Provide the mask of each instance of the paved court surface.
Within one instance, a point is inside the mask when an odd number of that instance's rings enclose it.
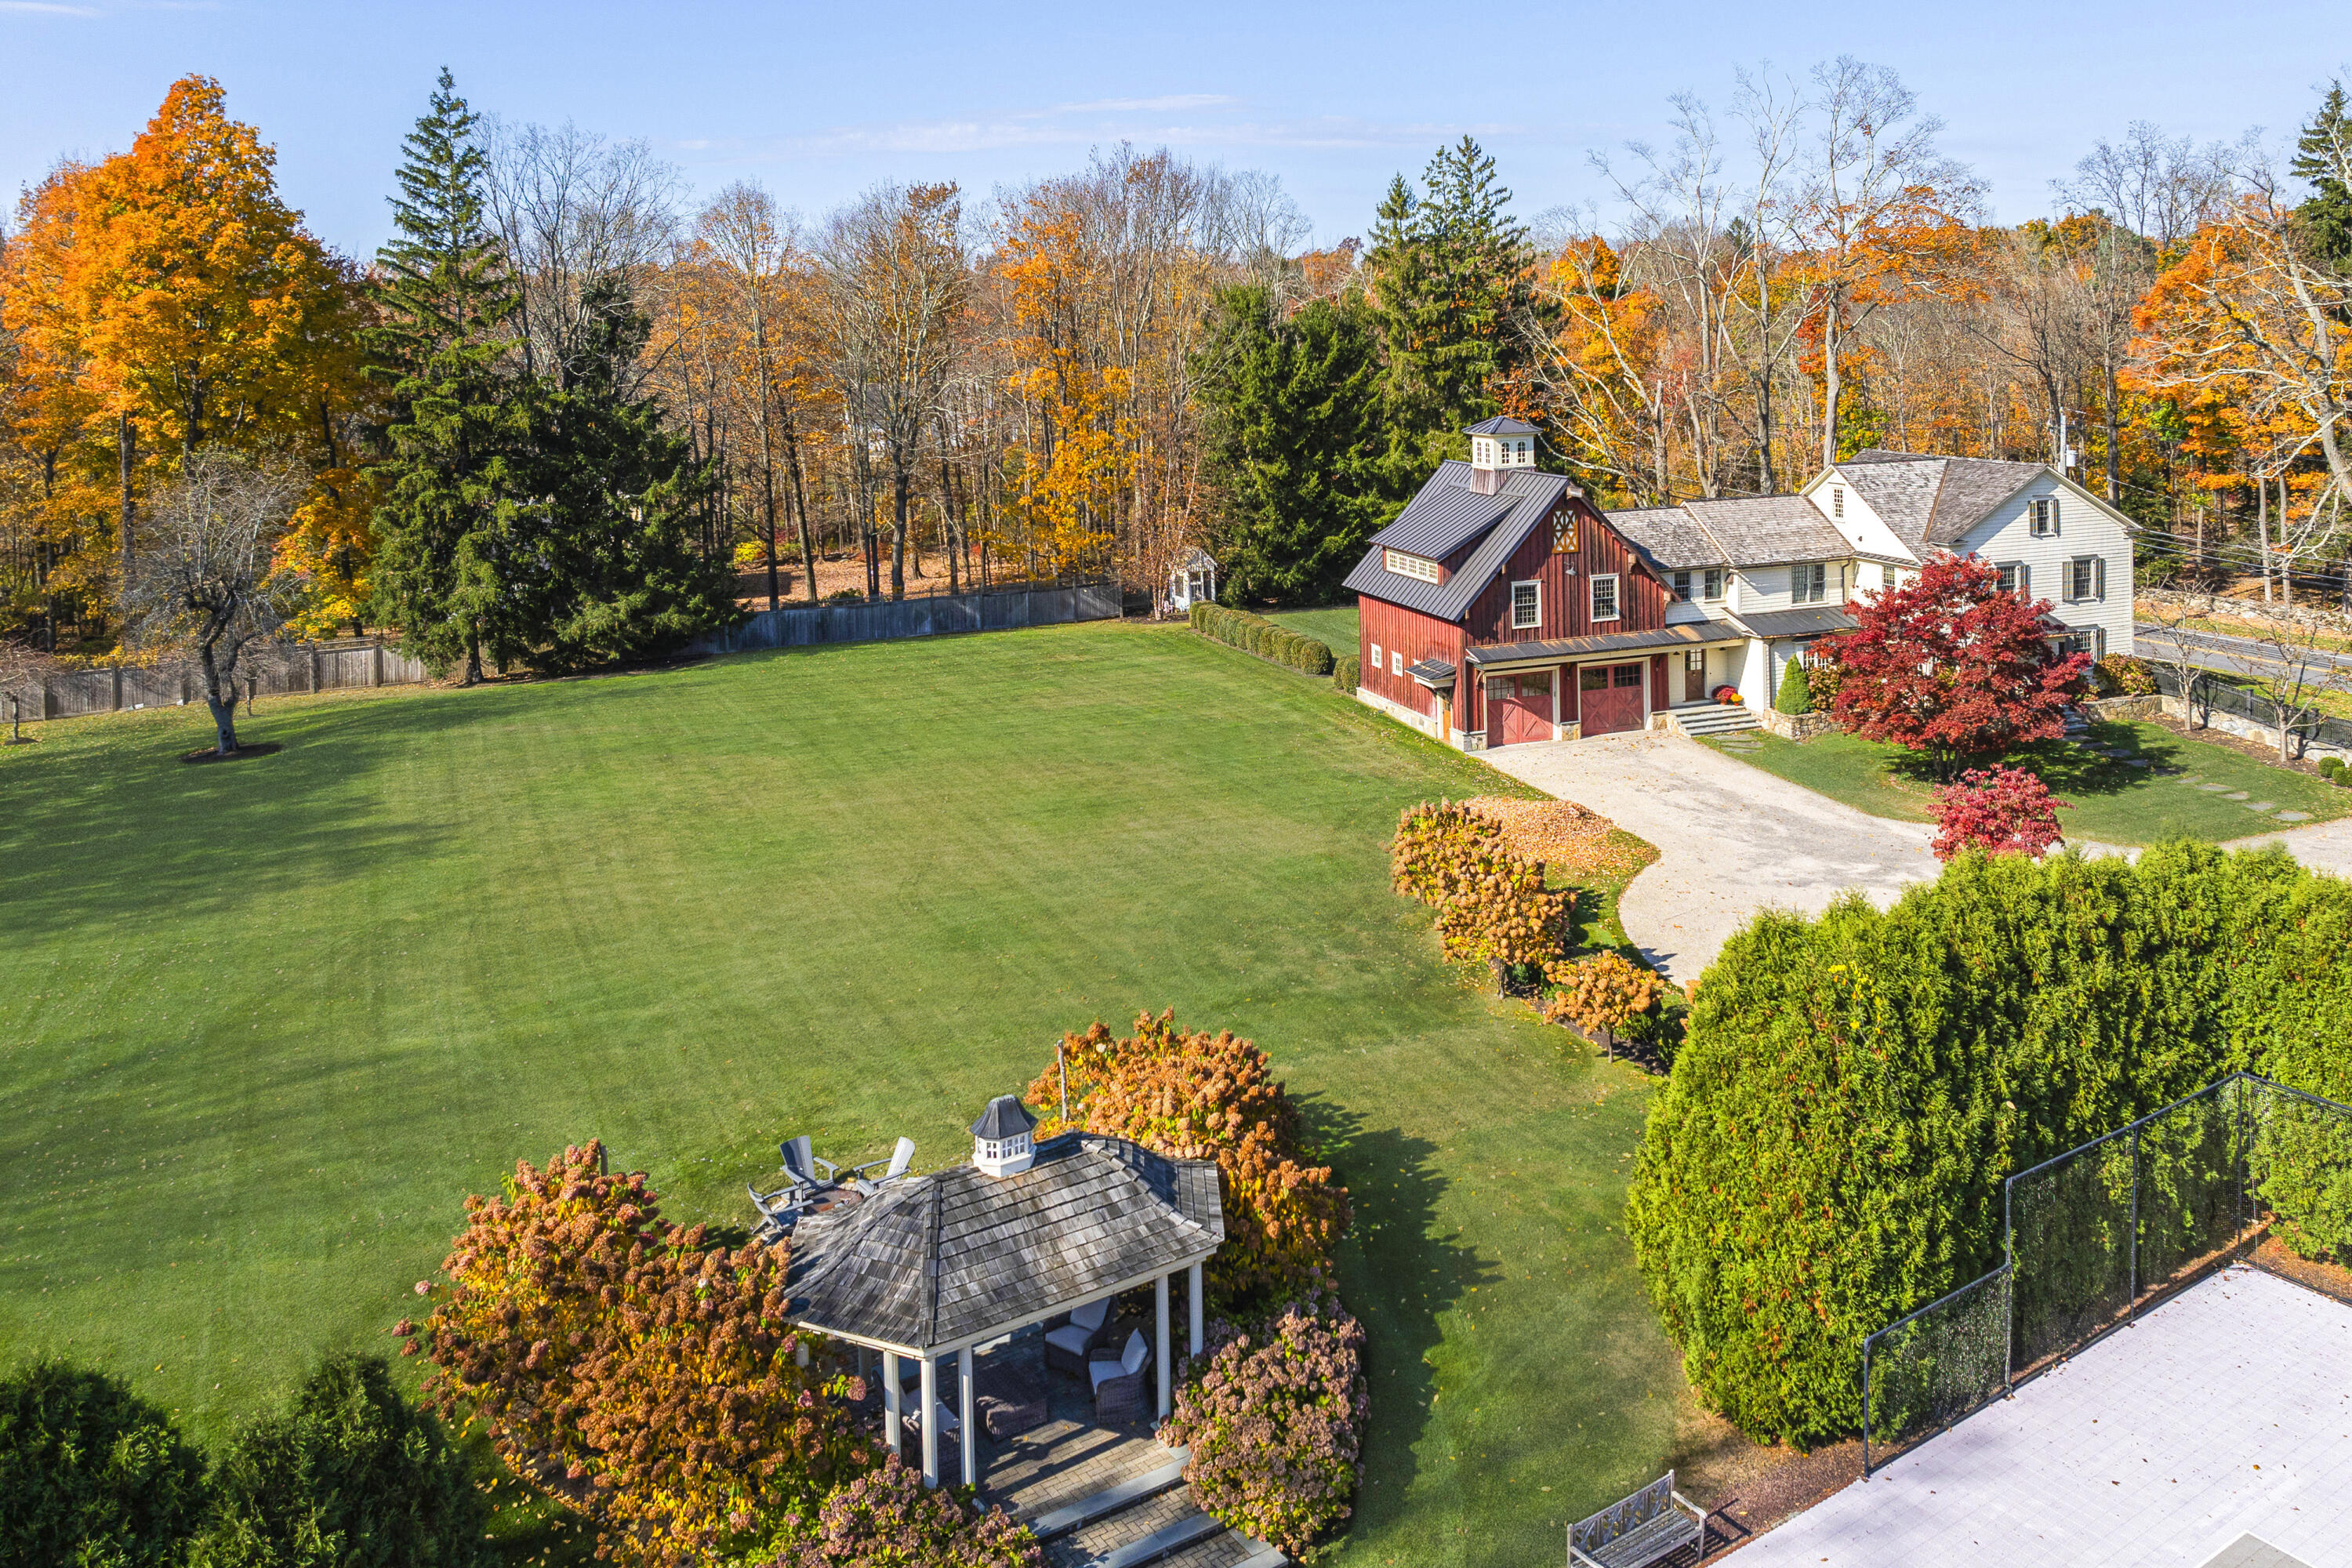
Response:
[[[2027,1564],[2352,1568],[2352,1309],[2267,1274],[2237,1268],[2200,1284],[2067,1363],[1730,1555],[1734,1568],[2021,1568]]]
[[[1479,753],[1493,767],[1557,796],[1582,804],[1658,847],[1661,859],[1636,878],[1619,906],[1627,936],[1656,967],[1677,982],[1694,979],[1757,910],[1770,905],[1814,914],[1847,888],[1859,888],[1882,909],[1911,883],[1933,879],[1940,868],[1929,851],[1934,827],[1874,817],[1678,735],[1644,731],[1575,742],[1521,744]]]

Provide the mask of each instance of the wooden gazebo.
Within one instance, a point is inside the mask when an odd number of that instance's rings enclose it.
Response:
[[[962,1481],[978,1484],[973,1369],[974,1349],[1069,1310],[1149,1284],[1155,1286],[1157,1406],[1162,1418],[1171,1411],[1170,1281],[1180,1271],[1188,1274],[1189,1349],[1197,1354],[1203,1339],[1202,1266],[1224,1238],[1219,1178],[1214,1162],[1171,1159],[1126,1140],[1076,1132],[1034,1142],[1032,1120],[1014,1096],[996,1099],[975,1125],[973,1163],[885,1184],[856,1204],[808,1214],[793,1235],[789,1316],[812,1330],[881,1353],[887,1446],[899,1451],[901,1357],[919,1362],[921,1469],[929,1485],[939,1481],[938,1382],[940,1360],[955,1356]]]

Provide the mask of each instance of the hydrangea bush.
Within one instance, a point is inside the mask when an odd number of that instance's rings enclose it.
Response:
[[[1349,1516],[1360,1477],[1359,1461],[1370,1398],[1360,1359],[1365,1331],[1332,1295],[1318,1291],[1286,1305],[1262,1323],[1247,1330],[1223,1321],[1212,1324],[1202,1355],[1188,1360],[1171,1415],[1160,1430],[1160,1442],[1191,1449],[1185,1474],[1197,1506],[1223,1523],[1270,1542],[1294,1557]]]
[[[832,1493],[811,1520],[788,1520],[793,1538],[767,1568],[1044,1568],[1045,1554],[1030,1531],[996,1508],[982,1511],[959,1489],[926,1489],[919,1472],[895,1458]]]

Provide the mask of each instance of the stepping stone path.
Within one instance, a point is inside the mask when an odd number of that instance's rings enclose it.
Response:
[[[2180,774],[2178,781],[2187,784],[2197,784],[2202,783],[2202,775],[2188,774]]]
[[[2233,801],[2244,802],[2251,798],[2250,792],[2242,791],[2236,791],[2224,794],[2222,798]]]
[[[2303,822],[2311,820],[2311,814],[2289,810],[2275,813],[2275,820],[2283,822]]]
[[[2246,803],[2244,809],[2258,813],[2267,813],[2275,809],[2276,803],[2266,801]]]
[[[2217,783],[2204,783],[2197,786],[2200,792],[2209,793],[2219,793],[2226,790],[2227,785]]]
[[[2148,769],[2154,765],[2147,759],[2136,757],[2123,758],[2126,766],[2140,769]]]

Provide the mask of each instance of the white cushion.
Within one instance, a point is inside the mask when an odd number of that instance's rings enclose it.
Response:
[[[1147,1342],[1139,1329],[1131,1331],[1121,1359],[1121,1363],[1126,1373],[1131,1374],[1140,1371],[1148,1357],[1149,1352]]]
[[[1091,1331],[1099,1330],[1107,1318],[1110,1304],[1108,1297],[1076,1308],[1070,1314],[1072,1322]]]
[[[953,1434],[959,1430],[959,1423],[957,1417],[943,1402],[934,1402],[939,1424],[939,1430],[943,1434]]]
[[[1126,1375],[1126,1371],[1121,1363],[1113,1361],[1092,1361],[1088,1364],[1091,1389],[1097,1391],[1103,1382]]]
[[[1074,1323],[1058,1327],[1047,1331],[1045,1338],[1048,1343],[1076,1355],[1085,1355],[1094,1331]]]

